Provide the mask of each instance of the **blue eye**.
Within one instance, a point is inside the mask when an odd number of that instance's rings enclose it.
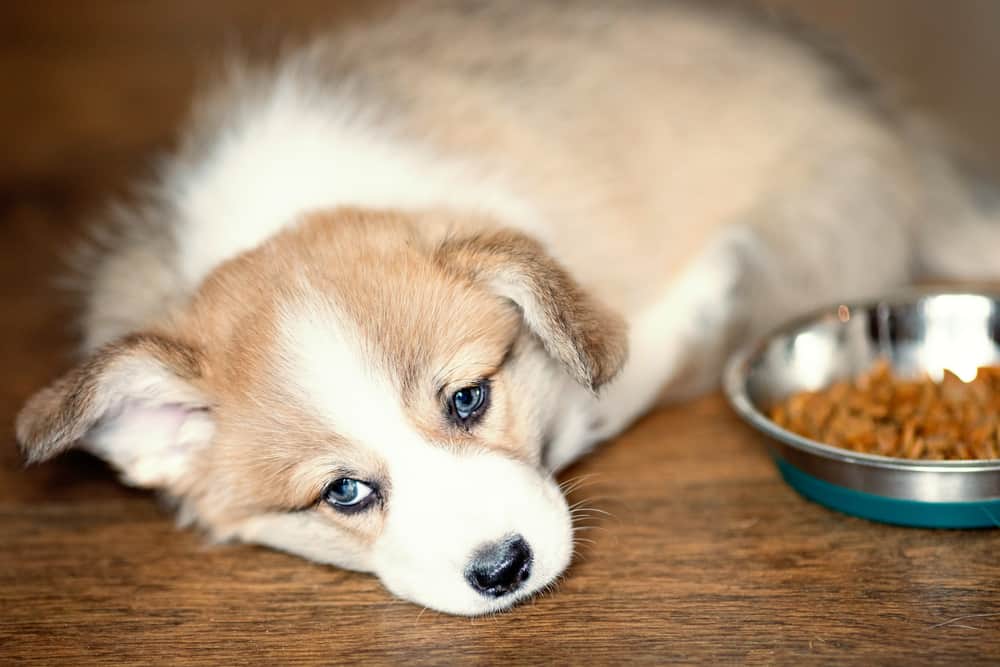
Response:
[[[351,478],[339,478],[328,484],[323,491],[323,500],[336,509],[343,511],[357,511],[367,506],[376,497],[374,488],[367,483]]]
[[[458,390],[452,396],[450,402],[450,412],[461,422],[466,422],[481,412],[487,403],[489,385],[484,382],[475,385],[471,385]]]

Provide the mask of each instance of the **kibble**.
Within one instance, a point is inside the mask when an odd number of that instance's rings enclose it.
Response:
[[[796,393],[775,406],[770,413],[771,419],[783,428],[816,441],[857,452],[908,459],[947,460],[997,459],[1000,455],[1000,366],[981,366],[972,382],[965,382],[946,369],[939,383],[926,376],[915,379],[905,379],[895,376],[888,361],[880,360],[868,371],[850,381],[839,381],[822,390]]]

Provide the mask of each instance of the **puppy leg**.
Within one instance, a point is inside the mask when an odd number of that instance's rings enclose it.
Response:
[[[840,300],[851,300],[872,296],[910,280],[912,260],[911,225],[917,213],[905,190],[906,182],[864,157],[825,165],[778,197],[762,200],[706,250],[655,305],[630,323],[629,359],[623,371],[597,398],[589,397],[575,401],[564,422],[572,428],[560,429],[545,459],[555,469],[567,464],[601,441],[619,433],[659,400],[677,401],[715,388],[727,356],[734,348],[793,315]]]
[[[750,231],[742,256],[744,277],[738,295],[746,316],[746,334],[756,336],[798,314],[839,301],[851,301],[873,297],[911,281],[914,261],[912,230],[920,215],[918,194],[904,171],[893,171],[891,161],[888,165],[860,154],[839,161],[833,160],[799,182],[795,188],[770,201],[762,201],[744,218]]]
[[[717,374],[712,360],[721,358],[736,325],[735,297],[743,269],[741,262],[742,248],[746,243],[744,229],[734,229],[712,244],[666,292],[662,298],[629,323],[629,357],[621,373],[596,396],[569,388],[573,396],[560,421],[556,436],[546,449],[546,464],[553,469],[561,468],[585,453],[599,442],[616,435],[655,404],[665,385],[674,386],[675,394],[702,391],[713,386]]]

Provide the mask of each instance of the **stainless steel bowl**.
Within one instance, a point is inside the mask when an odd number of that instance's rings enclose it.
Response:
[[[857,304],[839,304],[796,320],[736,353],[728,362],[724,376],[724,389],[733,407],[747,421],[772,439],[772,452],[785,479],[806,497],[851,514],[898,524],[935,527],[961,527],[1000,526],[1000,459],[964,461],[919,461],[857,453],[814,441],[783,429],[766,416],[774,404],[794,392],[818,389],[866,370],[879,358],[889,359],[896,374],[907,376],[925,372],[938,379],[945,368],[970,381],[979,366],[1000,363],[1000,295],[953,291],[908,291],[880,300]]]

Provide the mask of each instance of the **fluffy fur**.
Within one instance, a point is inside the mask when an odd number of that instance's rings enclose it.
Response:
[[[127,482],[163,490],[178,500],[181,516],[217,536],[263,543],[319,561],[374,572],[398,595],[444,611],[474,615],[504,608],[549,584],[567,566],[573,541],[570,514],[550,475],[660,401],[710,389],[731,346],[762,328],[809,306],[874,294],[924,274],[993,276],[997,210],[978,202],[936,145],[838,67],[797,42],[741,14],[685,3],[554,1],[524,3],[414,2],[387,18],[330,35],[269,65],[236,70],[200,103],[182,144],[142,203],[120,211],[85,279],[85,363],[29,400],[17,423],[27,460],[39,462],[77,444],[112,462]],[[531,546],[530,576],[513,592],[491,598],[474,591],[463,574],[473,555],[516,534]],[[378,503],[358,514],[342,513],[320,501],[325,484],[346,476],[378,489]],[[476,382],[489,382],[490,403],[475,424],[458,424],[448,416],[448,396]]]

